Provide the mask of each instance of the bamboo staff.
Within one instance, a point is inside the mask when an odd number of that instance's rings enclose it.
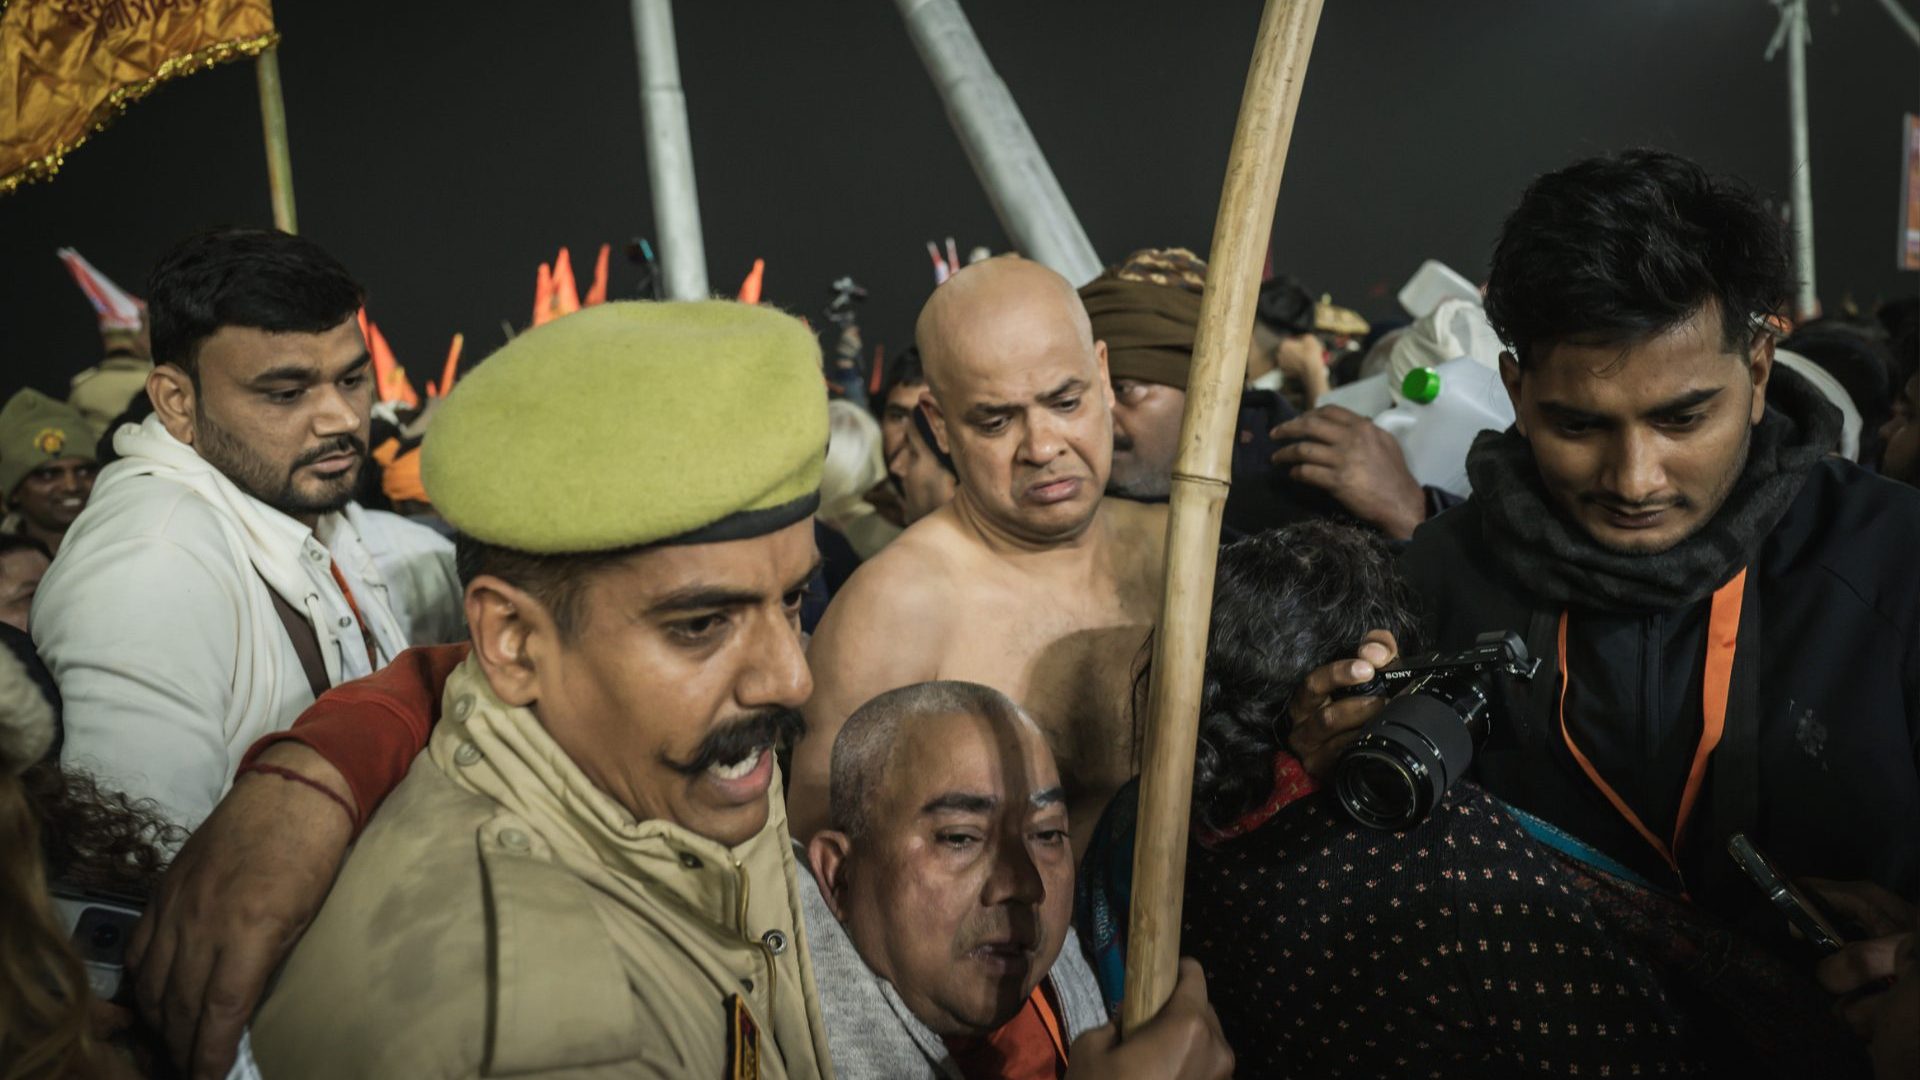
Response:
[[[273,214],[276,228],[291,234],[298,231],[291,177],[290,154],[285,109],[277,60],[277,47],[262,50],[257,59],[258,90],[265,138]]]
[[[1233,432],[1242,388],[1263,251],[1270,233],[1282,171],[1323,0],[1267,0],[1241,105],[1216,222],[1171,493],[1162,615],[1155,640],[1137,833],[1122,1028],[1130,1032],[1154,1017],[1170,996],[1176,980],[1198,707],[1204,665],[1219,532],[1228,488]]]

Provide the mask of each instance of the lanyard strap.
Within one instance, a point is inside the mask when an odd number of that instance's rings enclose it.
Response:
[[[1679,880],[1683,877],[1676,856],[1705,778],[1707,765],[1724,732],[1747,570],[1743,569],[1714,593],[1712,597],[1703,683],[1703,731],[1691,763],[1670,843],[1664,842],[1647,827],[1574,742],[1565,720],[1565,699],[1568,682],[1567,639],[1569,616],[1564,609],[1559,619],[1557,639],[1559,672],[1561,680],[1557,720],[1564,743],[1588,778],[1618,812],[1661,856]]]
[[[1050,1037],[1057,1055],[1057,1061],[1064,1065],[1068,1060],[1067,1047],[1060,1021],[1054,1009],[1052,1001],[1046,991],[1049,979],[1042,979],[1040,984],[1036,986],[1030,998],[1031,1003],[1036,1009]]]
[[[370,671],[379,671],[381,667],[378,658],[374,640],[350,587],[335,562],[330,562],[330,569],[334,579],[342,591],[354,619],[361,633],[369,664]]]

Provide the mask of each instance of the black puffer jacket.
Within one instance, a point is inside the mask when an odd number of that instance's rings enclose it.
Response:
[[[1785,926],[1726,855],[1727,837],[1743,830],[1790,875],[1874,880],[1912,899],[1920,889],[1920,542],[1920,494],[1834,458],[1813,466],[1802,490],[1750,563],[1726,726],[1677,859],[1695,901],[1777,942]],[[1492,555],[1482,537],[1481,507],[1473,499],[1422,526],[1402,555],[1402,572],[1427,604],[1434,648],[1458,648],[1491,629],[1518,630],[1542,665],[1539,678],[1504,690],[1505,721],[1496,723],[1469,774],[1498,796],[1579,836],[1656,882],[1674,884],[1664,860],[1614,810],[1568,753],[1557,725],[1556,630],[1561,611],[1537,599]],[[1682,609],[1641,616],[1573,610],[1569,628],[1567,725],[1589,759],[1655,833],[1670,838],[1685,778],[1703,726],[1702,686],[1709,598]]]

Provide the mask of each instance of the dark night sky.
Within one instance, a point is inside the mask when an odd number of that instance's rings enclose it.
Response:
[[[1274,226],[1278,265],[1369,315],[1392,312],[1392,293],[1425,256],[1480,275],[1498,223],[1529,177],[1580,156],[1634,144],[1663,145],[1785,197],[1789,175],[1785,62],[1761,60],[1776,17],[1765,0],[1328,0]],[[500,344],[500,320],[527,321],[536,265],[564,242],[583,265],[600,242],[652,234],[631,31],[624,0],[529,4],[280,0],[277,7],[300,224],[369,285],[371,311],[419,382],[435,373],[451,332],[466,333],[470,360]],[[675,10],[713,288],[730,294],[755,257],[768,259],[767,299],[817,316],[832,278],[849,272],[871,289],[866,335],[898,351],[931,284],[924,241],[952,233],[962,245],[1007,246],[890,2],[679,0]],[[1177,3],[966,0],[965,7],[1105,261],[1154,243],[1206,248],[1259,6],[1254,0]],[[271,222],[252,67],[239,63],[164,87],[71,157],[59,178],[0,200],[0,395],[28,383],[54,392],[99,353],[90,310],[52,254],[67,243],[136,292],[158,252],[183,233],[214,222]],[[1814,0],[1811,87],[1819,284],[1827,304],[1915,293],[1917,275],[1895,271],[1901,113],[1920,109],[1920,55],[1872,0]],[[631,294],[638,274],[615,258],[614,294]]]

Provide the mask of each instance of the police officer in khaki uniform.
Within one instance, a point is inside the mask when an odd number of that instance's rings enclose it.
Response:
[[[19,391],[0,408],[0,532],[21,535],[37,540],[56,555],[66,534],[88,502],[96,475],[95,433],[78,411],[29,388]]]
[[[444,687],[443,718],[408,776],[373,818],[251,1027],[261,1072],[273,1080],[518,1075],[813,1078],[831,1076],[773,749],[799,730],[798,708],[812,691],[797,625],[798,602],[817,561],[811,528],[828,425],[816,343],[799,321],[767,309],[718,302],[602,304],[524,333],[474,371],[446,401],[424,448],[423,479],[436,508],[455,526],[473,651]]]
[[[68,404],[80,413],[92,427],[98,440],[109,436],[112,422],[128,409],[136,397],[144,395],[147,380],[154,367],[151,361],[138,356],[123,353],[106,356],[100,363],[77,374],[71,380]]]

